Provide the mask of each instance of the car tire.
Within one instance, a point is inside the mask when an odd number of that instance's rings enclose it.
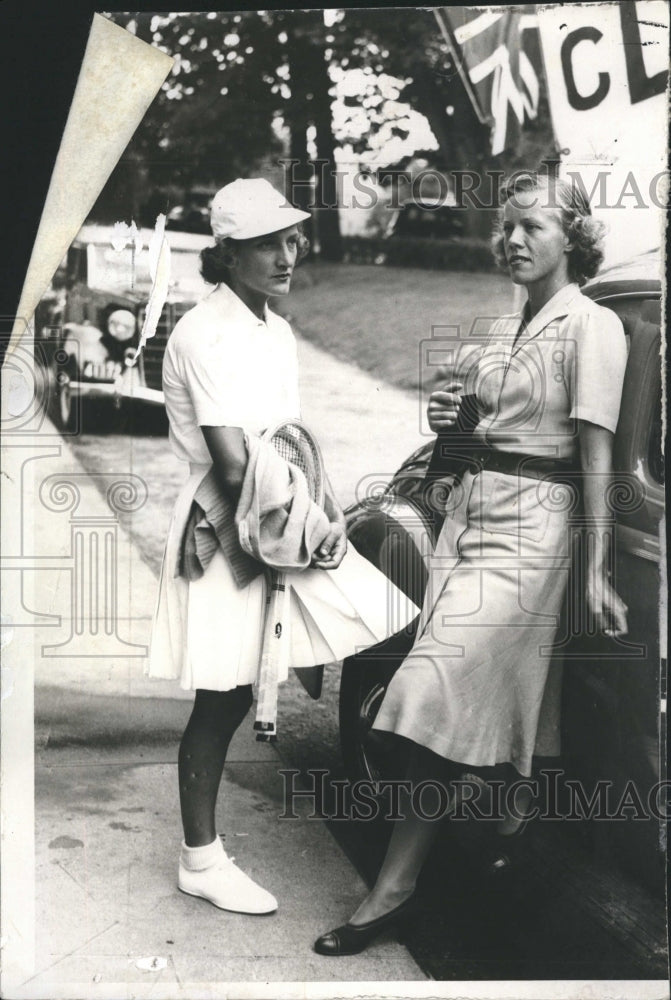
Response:
[[[352,781],[363,779],[373,781],[388,778],[401,778],[405,771],[406,741],[381,731],[373,731],[372,727],[393,677],[412,648],[419,616],[406,628],[370,649],[347,658],[342,665],[339,701],[339,724],[341,751],[345,772]]]
[[[363,656],[352,656],[345,660],[342,668],[339,699],[339,725],[341,752],[345,773],[351,781],[363,780],[375,781],[393,776],[396,769],[394,749],[383,738],[371,737],[371,728],[392,677],[402,661],[401,656],[396,663],[374,666],[366,662]]]
[[[403,741],[375,732],[371,735],[371,728],[392,677],[409,652],[413,643],[417,619],[410,626],[371,649],[344,660],[341,675],[339,706],[339,718],[341,753],[346,774],[352,780],[376,780],[387,777],[401,777],[402,770]],[[349,542],[420,607],[427,579],[426,557],[431,548],[431,526],[415,504],[405,498],[388,496],[378,509],[361,504],[347,512]]]
[[[64,372],[59,370],[56,381],[54,416],[58,429],[71,433],[76,432],[78,428],[81,409],[81,399],[72,395],[70,377]]]

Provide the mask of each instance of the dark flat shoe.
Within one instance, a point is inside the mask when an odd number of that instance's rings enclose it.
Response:
[[[500,879],[504,876],[510,876],[518,866],[520,851],[522,847],[521,841],[529,825],[533,821],[531,815],[523,817],[516,829],[508,834],[494,833],[492,848],[484,866],[484,874],[489,878]]]
[[[409,898],[387,913],[378,918],[363,924],[354,925],[349,922],[319,937],[314,944],[314,949],[318,954],[328,956],[351,955],[361,953],[384,929],[395,925],[414,908],[417,899],[413,893]]]

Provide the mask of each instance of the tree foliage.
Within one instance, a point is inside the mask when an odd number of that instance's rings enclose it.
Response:
[[[438,165],[446,169],[485,169],[491,165],[487,128],[479,124],[430,10],[398,8],[329,11],[297,10],[109,15],[118,23],[175,57],[175,66],[124,155],[109,190],[108,199],[127,198],[130,186],[136,203],[151,203],[152,210],[195,185],[215,186],[261,169],[272,176],[272,165],[287,155],[303,163],[313,154],[333,164],[336,143],[350,142],[355,153],[362,153],[380,130],[402,137],[409,131],[402,101],[426,117],[439,146]],[[331,111],[336,81],[350,70],[357,70],[364,86],[345,96],[347,116],[334,137]],[[530,134],[532,152],[548,147],[548,122],[539,121]],[[333,203],[335,190],[321,192],[326,203]],[[530,160],[525,148],[515,158]],[[495,165],[506,170],[505,156]],[[321,227],[331,225],[324,216]]]

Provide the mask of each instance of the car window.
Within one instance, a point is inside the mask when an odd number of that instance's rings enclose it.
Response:
[[[118,292],[122,292],[137,288],[151,288],[151,281],[147,251],[135,253],[130,246],[117,251],[112,245],[90,244],[88,248],[88,284],[93,288]]]
[[[118,252],[110,245],[96,245],[89,246],[89,285],[98,289],[119,292],[125,292],[132,289],[148,293],[152,284],[148,253],[146,249],[134,254],[130,246]],[[199,271],[199,253],[193,250],[176,250],[171,247],[170,266],[170,289],[191,295],[204,291],[204,284]]]
[[[198,252],[171,249],[171,289],[187,293],[200,293],[206,289],[200,273],[200,256]]]

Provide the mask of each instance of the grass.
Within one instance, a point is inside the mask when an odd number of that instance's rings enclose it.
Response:
[[[439,272],[419,269],[350,264],[308,264],[297,270],[292,291],[286,300],[275,300],[274,308],[288,318],[301,335],[343,360],[348,361],[398,387],[414,390],[420,384],[419,355],[421,341],[431,337],[432,326],[459,325],[465,335],[477,318],[493,318],[513,308],[512,285],[504,275],[463,272]]]

